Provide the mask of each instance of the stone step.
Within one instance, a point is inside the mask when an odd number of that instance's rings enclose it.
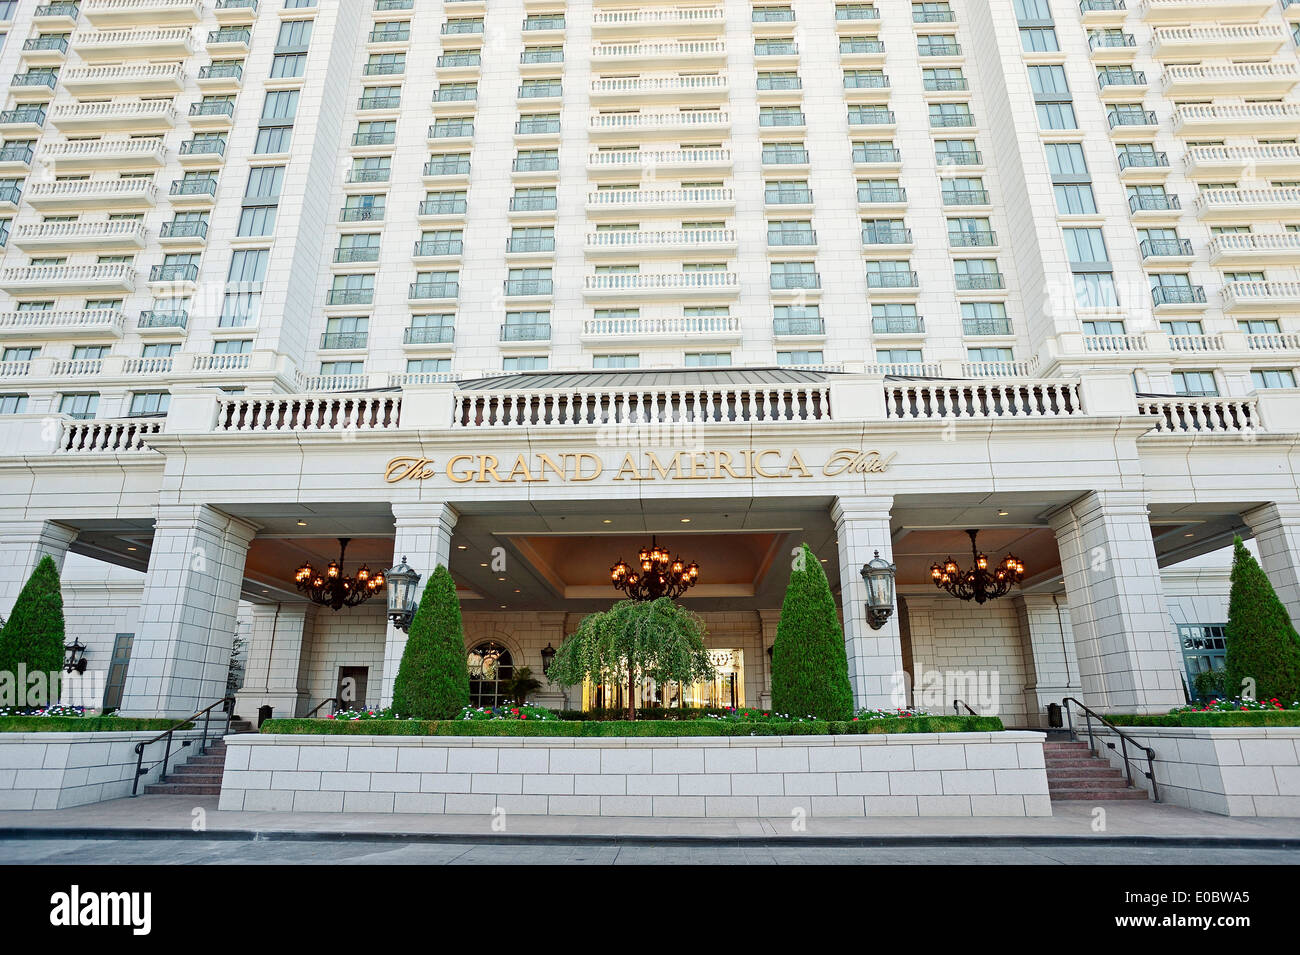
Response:
[[[1058,789],[1062,790],[1071,789],[1102,789],[1127,788],[1127,782],[1122,776],[1110,778],[1089,776],[1085,777],[1056,778],[1048,777],[1049,791]]]
[[[1088,743],[1081,741],[1067,741],[1063,742],[1043,742],[1044,751],[1048,753],[1055,752],[1089,752]]]
[[[1064,769],[1074,767],[1089,767],[1096,766],[1100,763],[1096,758],[1085,756],[1081,757],[1075,756],[1059,757],[1049,756],[1045,758],[1045,766],[1049,772],[1055,769]]]
[[[1096,790],[1079,789],[1061,790],[1054,790],[1049,787],[1049,796],[1052,801],[1083,801],[1149,800],[1147,792],[1135,788]]]
[[[168,783],[157,783],[146,786],[145,795],[161,794],[182,795],[220,795],[221,787],[218,780],[218,784]]]
[[[171,770],[168,774],[168,780],[187,781],[207,781],[211,780],[220,781],[223,774],[223,768],[207,766],[199,767],[193,767],[186,765]]]

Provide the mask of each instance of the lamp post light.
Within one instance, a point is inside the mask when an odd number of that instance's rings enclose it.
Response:
[[[541,651],[542,669],[544,677],[549,674],[549,670],[557,652],[553,646],[548,642],[547,646]]]
[[[881,558],[877,549],[873,559],[862,567],[861,574],[867,589],[867,620],[873,630],[879,630],[892,615],[894,600],[896,565]]]
[[[87,667],[87,661],[85,657],[86,646],[82,645],[75,636],[73,642],[65,645],[64,649],[68,655],[63,668],[66,673],[76,672],[83,675]]]
[[[408,632],[418,606],[416,591],[421,575],[409,566],[404,555],[400,563],[384,573],[388,584],[388,616],[394,625],[403,631]]]

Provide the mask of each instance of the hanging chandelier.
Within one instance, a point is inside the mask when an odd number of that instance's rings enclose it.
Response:
[[[630,566],[621,559],[610,568],[611,582],[616,589],[625,593],[628,598],[639,601],[653,600],[665,596],[676,599],[698,582],[699,566],[695,561],[685,565],[679,556],[670,556],[668,551],[657,544],[653,536],[650,548],[643,547],[639,552],[636,566]]]
[[[968,529],[966,533],[970,536],[974,566],[970,570],[962,571],[950,556],[943,564],[933,564],[930,570],[932,579],[937,587],[960,599],[973,600],[978,604],[1003,596],[1008,593],[1013,584],[1019,584],[1024,577],[1025,565],[1013,555],[1007,554],[995,570],[990,571],[987,555],[979,552],[976,543],[977,530]]]
[[[346,548],[351,538],[339,538],[340,554],[337,561],[331,560],[323,572],[317,573],[309,562],[305,562],[295,573],[295,582],[299,591],[303,592],[312,602],[329,607],[335,611],[362,603],[383,590],[385,583],[383,572],[372,575],[367,565],[363,564],[358,570],[355,578],[343,574],[342,570]]]

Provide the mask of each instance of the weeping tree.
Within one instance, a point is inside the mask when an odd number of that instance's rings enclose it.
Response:
[[[1262,700],[1277,698],[1285,707],[1300,697],[1300,637],[1287,612],[1264,571],[1238,535],[1235,539],[1226,640],[1226,689],[1229,695],[1240,695],[1248,680],[1254,680],[1254,698]]]
[[[623,600],[606,611],[588,615],[559,648],[548,672],[548,678],[567,686],[589,679],[597,682],[614,681],[626,685],[628,690],[628,720],[636,719],[635,689],[638,682],[649,680],[659,685],[671,682],[686,684],[712,679],[715,672],[704,643],[704,628],[700,618],[666,597],[650,601]]]

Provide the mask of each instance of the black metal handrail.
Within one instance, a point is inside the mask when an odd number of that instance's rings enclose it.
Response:
[[[321,709],[328,704],[335,704],[336,709],[339,701],[335,698],[331,697],[323,700],[315,707],[306,714],[304,718],[314,718]]]
[[[165,782],[172,749],[173,735],[175,731],[195,722],[201,717],[203,718],[203,733],[199,743],[199,755],[205,753],[208,740],[211,712],[218,707],[229,703],[233,714],[234,697],[224,697],[176,724],[151,739],[136,744],[137,763],[132,788],[132,796],[138,795],[138,787],[140,778],[161,762],[163,768],[159,780]],[[154,763],[147,767],[143,766],[144,751],[146,747],[165,739],[167,743],[162,760]],[[181,748],[189,747],[194,740],[182,740]],[[227,719],[227,727],[230,721],[229,715]]]
[[[1099,755],[1093,737],[1092,720],[1096,719],[1120,739],[1120,752],[1123,759],[1127,784],[1131,787],[1133,784],[1131,764],[1127,749],[1129,743],[1146,754],[1147,768],[1142,774],[1150,781],[1152,800],[1160,803],[1157,783],[1154,774],[1155,753],[1153,749],[1142,744],[1101,715],[1073,697],[1065,697],[1062,702],[1066,714],[1069,732],[1072,740],[1077,740],[1078,736],[1074,726],[1070,703],[1077,705],[1084,712],[1089,748],[1093,755]],[[1116,743],[1105,741],[1106,747],[1114,751]]]
[[[953,699],[953,705],[954,711],[956,715],[961,715],[961,709],[965,709],[970,716],[979,716],[978,712],[976,711],[965,702],[959,699]]]

